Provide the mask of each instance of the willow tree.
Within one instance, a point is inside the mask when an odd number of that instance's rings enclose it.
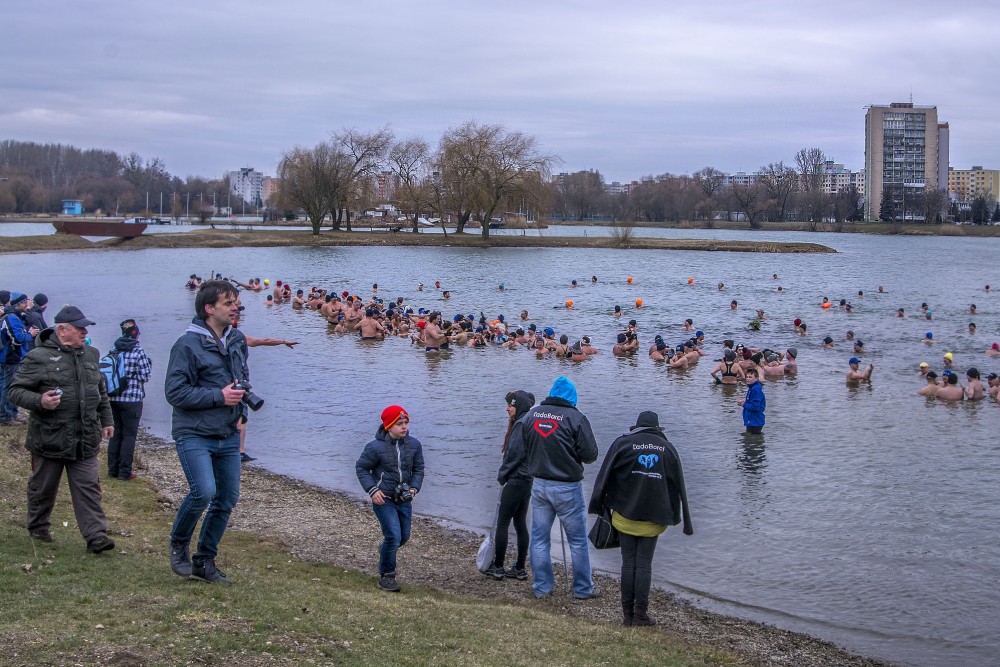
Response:
[[[540,177],[547,176],[556,158],[540,153],[535,138],[518,131],[510,131],[500,124],[480,124],[470,121],[462,125],[449,129],[441,138],[439,153],[439,168],[441,188],[449,209],[458,215],[458,232],[463,231],[470,218],[474,216],[482,222],[482,238],[488,241],[490,221],[502,203],[522,198],[528,203],[536,203],[538,190],[534,185]]]

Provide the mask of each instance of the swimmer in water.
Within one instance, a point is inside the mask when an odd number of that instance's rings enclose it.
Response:
[[[963,388],[958,385],[958,374],[949,372],[946,383],[941,386],[935,394],[935,398],[948,401],[961,401],[966,397]]]
[[[772,276],[772,280],[778,280],[779,278],[778,274],[776,273],[775,272]]]
[[[622,314],[621,306],[617,305],[615,306],[614,307],[613,316],[616,317],[620,317]]]
[[[977,308],[976,304],[970,304],[969,311],[969,313],[974,315],[977,314]]]
[[[596,275],[593,275],[591,279],[592,283],[597,283],[598,281],[598,279]]]
[[[906,318],[906,314],[905,313],[904,308],[900,307],[902,308],[898,308],[896,316],[898,318]]]
[[[737,310],[738,306],[738,302],[735,299],[731,301],[730,305],[730,309],[733,311]]]
[[[987,356],[994,357],[1000,356],[1000,343],[994,342],[989,349],[985,350],[985,353]]]
[[[574,288],[578,287],[578,285],[577,280],[573,279],[571,282],[571,286]]]
[[[599,350],[591,344],[591,340],[589,336],[583,336],[581,345],[583,352],[590,356],[599,353]]]
[[[798,351],[796,347],[789,347],[786,351],[786,357],[784,363],[784,374],[796,374],[798,369],[797,361]]]
[[[939,388],[937,381],[937,374],[930,370],[926,375],[926,385],[917,391],[915,395],[929,397],[935,397]]]
[[[934,342],[933,337],[933,333],[928,331],[929,332],[926,332],[922,340],[925,344],[933,344]]]
[[[689,318],[687,319],[686,319],[683,326],[683,330],[687,331],[694,330],[693,321],[693,319]]]
[[[981,381],[979,371],[973,367],[967,370],[966,376],[967,382],[961,386],[965,394],[965,399],[973,401],[981,400],[986,396],[986,391]]]
[[[864,298],[864,294],[863,290],[859,290],[857,294],[858,298]]]
[[[987,376],[988,386],[988,393],[990,398],[1000,401],[1000,376],[996,373],[991,373]]]
[[[779,285],[776,290],[778,294],[780,294],[784,291],[783,290],[782,286]]]
[[[724,285],[725,284],[721,282],[719,283],[718,284],[718,291],[723,291],[725,287]]]
[[[826,336],[823,341],[823,349],[834,349],[834,340],[831,336]]]
[[[581,362],[587,360],[588,356],[582,348],[582,341],[578,340],[570,347],[570,360],[574,362]]]
[[[868,368],[863,372],[859,370],[860,359],[853,357],[849,361],[849,365],[850,369],[846,376],[846,380],[848,384],[857,385],[862,382],[866,382],[870,383],[873,370],[873,364],[869,364]]]
[[[879,286],[878,288],[878,292],[881,293],[886,293],[886,292],[883,286]]]
[[[723,358],[710,372],[711,377],[713,378],[716,384],[735,385],[741,381],[745,381],[746,375],[742,368],[737,362],[736,353],[732,350],[727,349],[724,354]]]
[[[968,326],[968,330],[969,334],[976,334],[977,327],[975,323],[974,322],[970,322]]]

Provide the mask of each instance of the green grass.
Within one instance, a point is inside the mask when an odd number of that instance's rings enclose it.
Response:
[[[0,429],[0,615],[0,663],[11,665],[180,665],[536,665],[737,665],[737,659],[713,649],[683,644],[660,632],[627,629],[565,616],[550,608],[477,601],[409,585],[401,595],[379,592],[372,577],[330,565],[303,562],[292,557],[282,545],[255,534],[233,531],[226,533],[219,565],[236,583],[226,588],[174,576],[168,567],[167,544],[173,512],[159,501],[157,492],[146,483],[103,480],[105,507],[117,549],[99,556],[88,554],[74,521],[65,480],[53,519],[53,545],[30,541],[24,526],[26,480],[30,469],[29,456],[19,446],[25,429]]]

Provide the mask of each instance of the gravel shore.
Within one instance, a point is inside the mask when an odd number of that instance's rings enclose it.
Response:
[[[306,561],[325,562],[375,575],[378,543],[382,537],[374,516],[364,501],[341,492],[333,492],[250,465],[243,468],[241,498],[231,518],[231,528],[279,539],[293,555]],[[454,529],[420,515],[417,502],[411,541],[399,554],[399,577],[401,584],[420,584],[448,593],[480,599],[499,599],[512,603],[551,608],[551,612],[616,624],[621,622],[617,580],[609,576],[595,575],[597,586],[605,591],[603,598],[584,602],[574,601],[562,581],[561,568],[556,567],[556,594],[541,602],[534,599],[529,582],[510,580],[499,582],[484,577],[475,568],[475,555],[482,536],[468,531]],[[648,631],[669,633],[684,642],[707,645],[737,654],[749,665],[776,665],[801,667],[858,666],[874,667],[888,664],[853,654],[830,643],[802,634],[778,629],[771,626],[701,610],[663,590],[651,591],[650,610],[660,624]],[[163,504],[175,508],[186,493],[187,486],[172,444],[141,432],[138,453],[140,474],[159,490]]]

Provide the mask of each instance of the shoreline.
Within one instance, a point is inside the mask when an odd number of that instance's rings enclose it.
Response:
[[[761,241],[734,241],[707,239],[667,239],[634,237],[624,245],[610,237],[528,236],[500,234],[491,237],[487,244],[479,234],[414,234],[407,232],[323,231],[319,236],[306,231],[241,230],[237,231],[220,229],[175,233],[147,234],[131,239],[116,238],[95,242],[74,235],[56,234],[40,236],[0,237],[0,253],[29,253],[107,249],[131,250],[161,248],[302,247],[361,246],[496,248],[577,248],[622,250],[672,250],[769,253],[836,253],[834,249],[820,244]]]
[[[229,528],[277,540],[295,557],[308,562],[325,562],[374,576],[377,565],[377,546],[382,537],[376,520],[365,502],[343,491],[329,490],[251,465],[243,467],[240,500],[232,514]],[[596,600],[576,603],[566,591],[560,567],[555,567],[556,593],[544,601],[535,600],[530,583],[511,580],[497,582],[480,574],[475,567],[475,555],[483,535],[449,526],[419,513],[419,503],[413,521],[411,544],[400,552],[399,573],[401,584],[419,584],[447,593],[482,600],[492,600],[620,626],[617,577],[597,573],[593,578],[606,595]],[[889,667],[890,663],[860,656],[826,641],[801,633],[780,629],[770,625],[703,610],[665,590],[656,588],[650,591],[650,610],[660,623],[650,632],[666,632],[686,643],[699,644],[733,653],[751,665]],[[187,492],[187,485],[171,443],[140,429],[136,458],[141,480],[147,481],[159,492],[160,502],[174,510]]]

